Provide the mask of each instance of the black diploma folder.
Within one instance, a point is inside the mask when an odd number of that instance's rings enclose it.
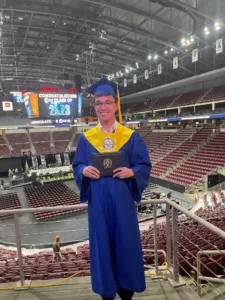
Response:
[[[105,177],[109,176],[113,176],[113,170],[114,170],[118,168],[123,167],[123,156],[121,152],[108,152],[106,153],[93,153],[92,156],[92,165],[100,171],[100,176]]]

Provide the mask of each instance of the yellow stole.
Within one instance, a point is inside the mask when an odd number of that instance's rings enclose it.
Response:
[[[97,151],[101,153],[106,152],[116,152],[120,150],[129,140],[131,136],[134,131],[120,124],[117,124],[117,127],[115,133],[106,133],[102,132],[98,125],[89,130],[84,133],[84,135],[88,141]]]

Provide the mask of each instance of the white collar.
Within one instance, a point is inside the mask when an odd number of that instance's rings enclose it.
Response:
[[[100,122],[98,124],[99,127],[103,133],[111,133],[115,132],[118,124],[119,123],[115,120],[114,124],[112,126],[109,131],[106,131],[102,126]]]

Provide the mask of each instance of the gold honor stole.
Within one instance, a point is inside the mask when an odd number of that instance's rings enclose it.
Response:
[[[101,153],[108,152],[116,152],[120,150],[129,140],[131,136],[134,131],[120,124],[117,124],[116,132],[112,133],[106,133],[102,132],[98,125],[89,130],[84,133],[84,135],[88,141],[97,151]]]

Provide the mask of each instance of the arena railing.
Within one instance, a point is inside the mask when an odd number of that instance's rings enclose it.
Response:
[[[223,298],[224,291],[220,288],[224,286],[224,281],[218,273],[215,264],[218,268],[223,275],[225,269],[224,256],[225,251],[222,251],[225,245],[225,232],[218,227],[181,206],[166,198],[162,199],[148,200],[142,202],[143,205],[149,204],[153,204],[153,219],[148,225],[152,229],[153,234],[149,234],[149,241],[152,235],[153,245],[147,249],[143,249],[143,252],[153,252],[155,260],[152,266],[155,270],[155,275],[160,276],[162,270],[168,270],[167,279],[176,287],[183,285],[188,285],[192,291],[196,295],[196,299],[203,299],[207,295],[208,299]],[[21,216],[28,213],[62,211],[87,208],[87,204],[78,204],[79,205],[31,208],[27,208],[12,210],[1,210],[0,215],[14,215],[14,221],[17,251],[19,266],[19,279],[22,287],[25,285],[23,263],[23,258],[21,246]],[[163,222],[160,225],[156,213],[158,204],[166,204],[166,215]],[[165,232],[165,249],[158,249],[159,239],[159,232],[158,227]],[[210,257],[211,253],[207,250],[218,250],[220,254],[220,258],[217,261],[215,257]],[[159,266],[159,252],[164,256],[163,260],[166,264],[166,267]],[[201,255],[205,255],[207,262],[201,260]],[[208,269],[210,275],[203,273]],[[221,241],[221,243],[215,243],[215,241]],[[212,270],[212,262],[215,263]],[[204,279],[204,285],[201,283]],[[205,292],[202,295],[201,291]],[[222,249],[220,251],[220,244]],[[179,212],[181,215],[178,217]],[[215,284],[215,278],[217,279]]]

